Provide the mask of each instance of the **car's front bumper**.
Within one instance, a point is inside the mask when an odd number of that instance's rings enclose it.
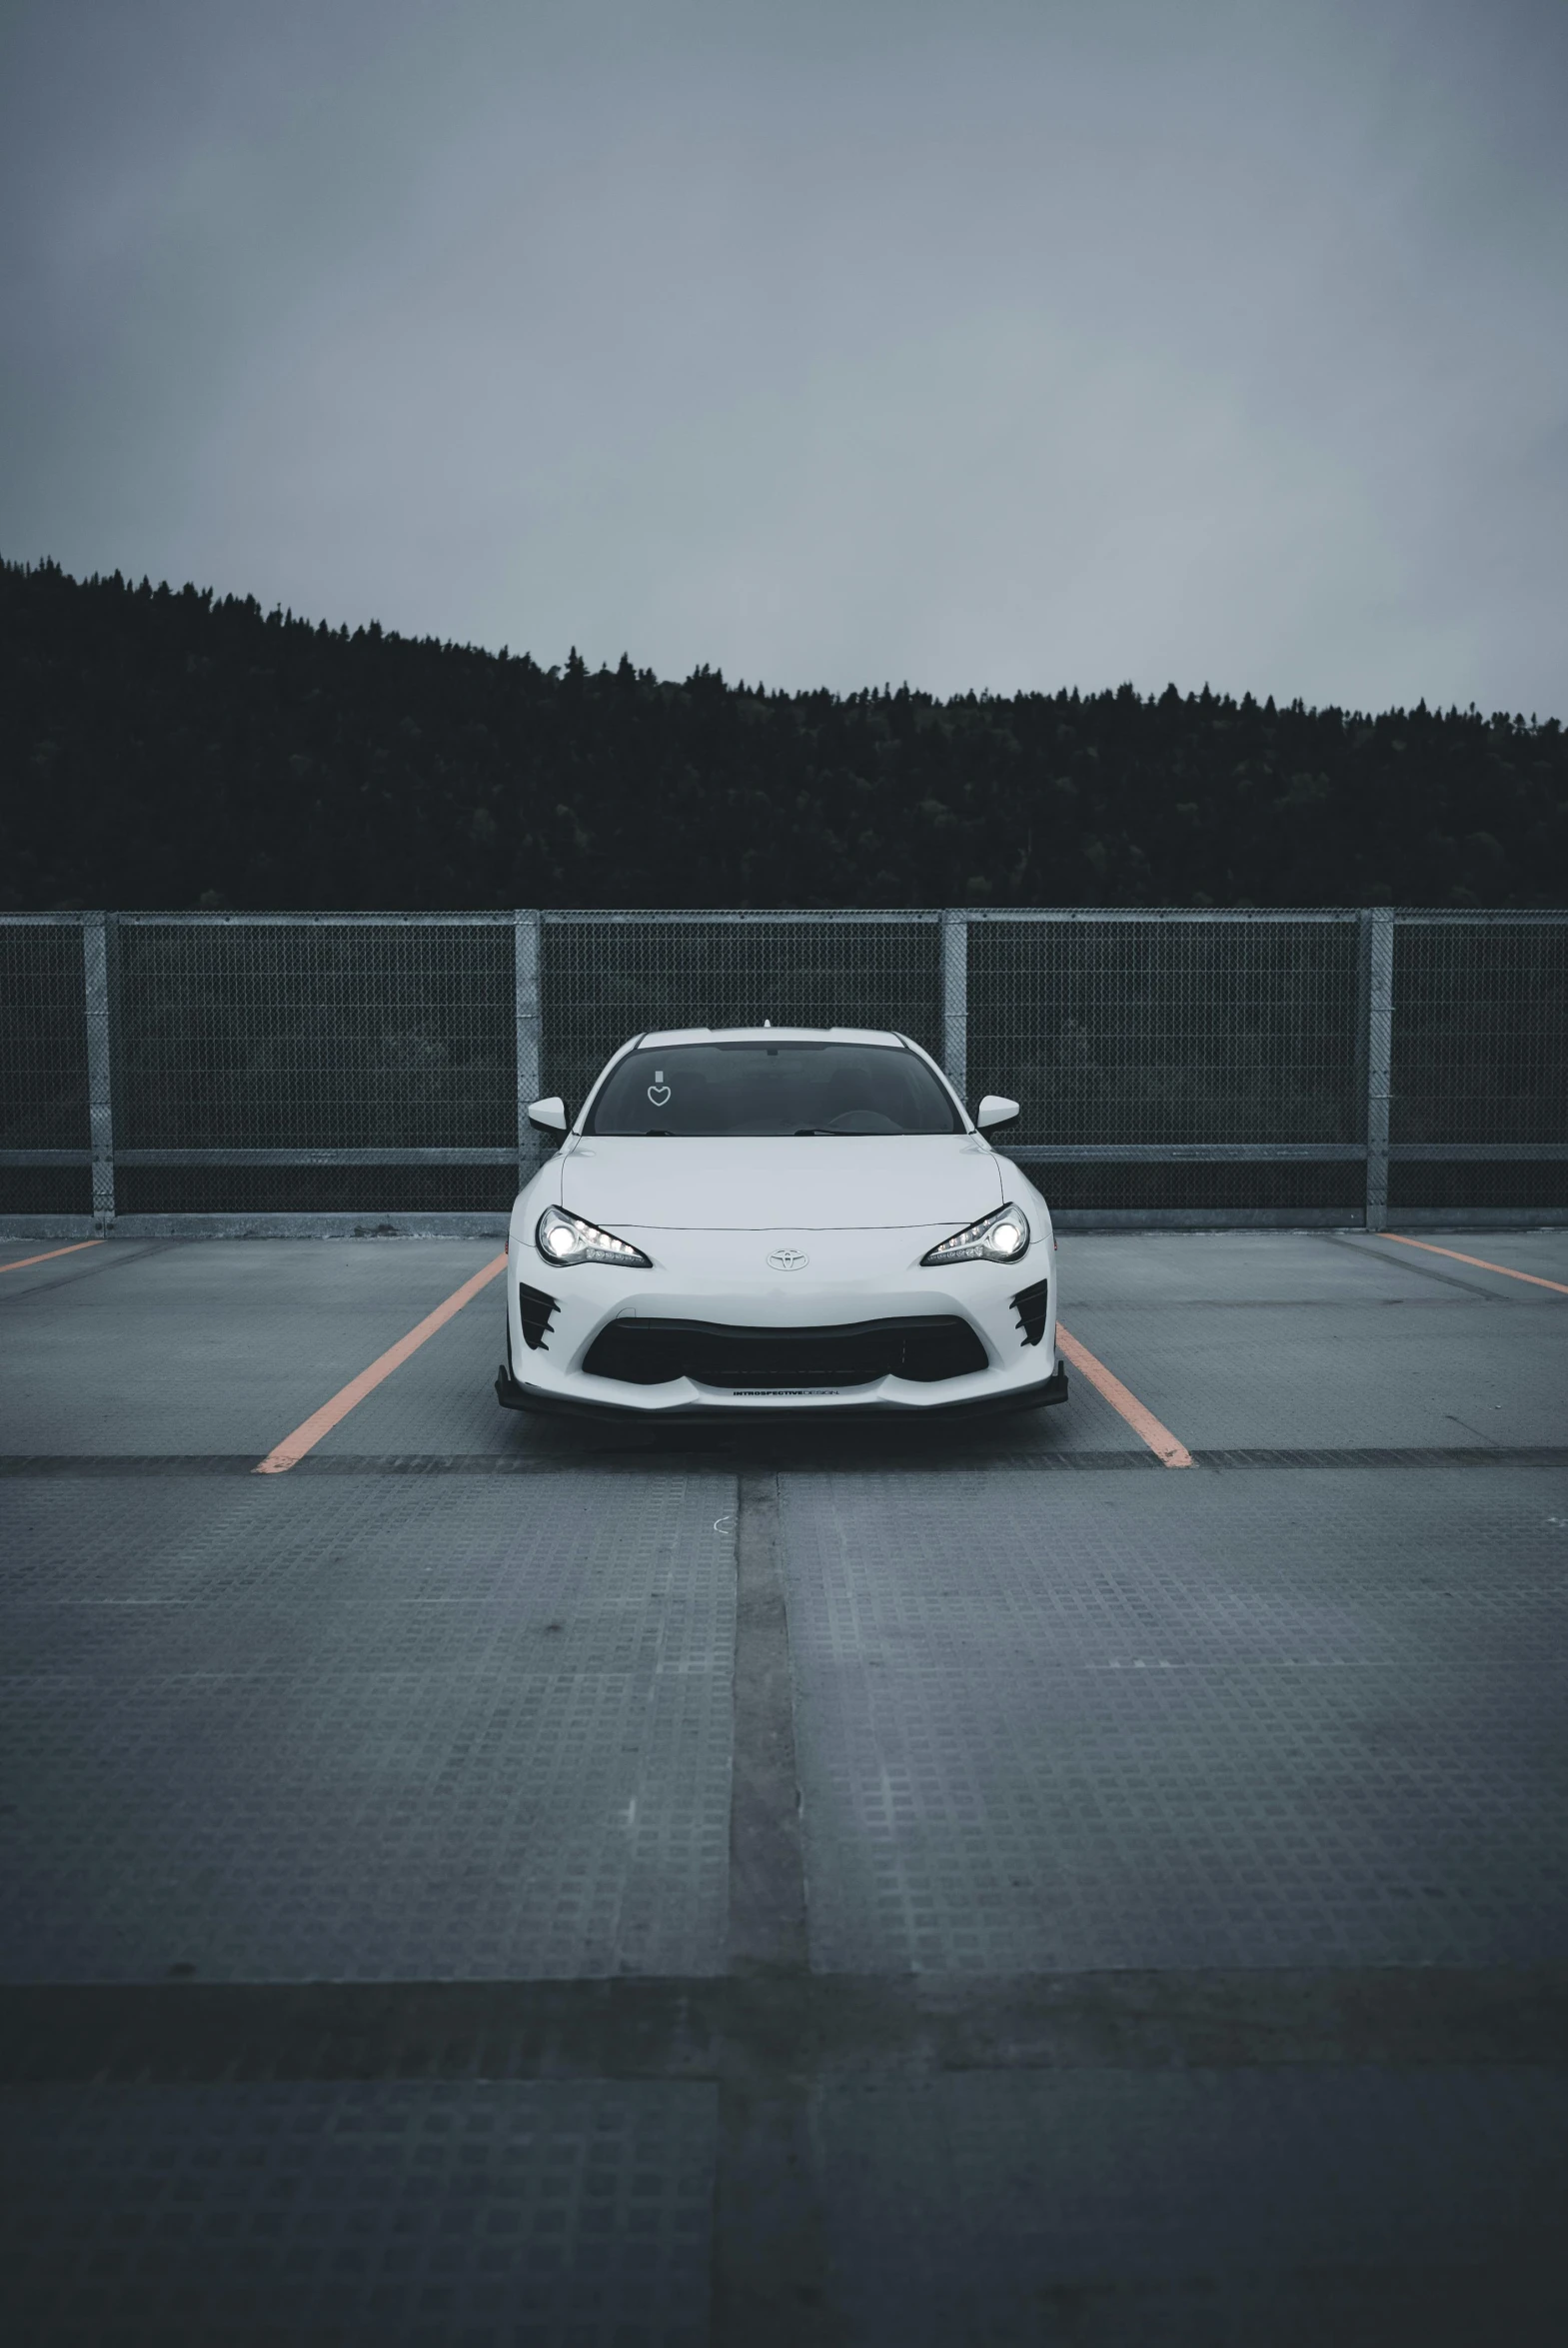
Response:
[[[656,1259],[646,1272],[610,1265],[554,1266],[539,1256],[527,1215],[516,1217],[509,1254],[507,1359],[497,1380],[498,1397],[508,1407],[642,1419],[835,1414],[916,1417],[1032,1408],[1066,1399],[1066,1376],[1056,1351],[1053,1241],[1043,1201],[1036,1201],[1031,1250],[1017,1263],[925,1267],[919,1258],[947,1228],[706,1233],[622,1230]],[[790,1369],[791,1346],[870,1332],[962,1326],[975,1365],[951,1375],[897,1343],[890,1358],[912,1374],[868,1374],[863,1360],[851,1376]],[[624,1341],[624,1332],[659,1341],[672,1328],[734,1337],[744,1347],[779,1336],[779,1365],[765,1372],[705,1368],[652,1383],[589,1366],[647,1349]],[[767,1269],[770,1247],[803,1237],[812,1277]]]

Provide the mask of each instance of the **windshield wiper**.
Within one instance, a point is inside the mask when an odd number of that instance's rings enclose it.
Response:
[[[834,1138],[848,1138],[846,1129],[834,1127],[832,1128],[801,1128],[793,1130],[793,1138],[816,1136],[824,1136]]]

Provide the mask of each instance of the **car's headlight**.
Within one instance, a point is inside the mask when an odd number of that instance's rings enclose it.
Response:
[[[969,1260],[1016,1262],[1029,1246],[1029,1229],[1025,1213],[1009,1203],[955,1233],[926,1252],[920,1261],[925,1265],[942,1265]]]
[[[587,1263],[611,1263],[630,1268],[652,1268],[650,1256],[623,1239],[596,1226],[584,1218],[551,1205],[540,1218],[535,1236],[540,1254],[551,1264],[566,1267]]]

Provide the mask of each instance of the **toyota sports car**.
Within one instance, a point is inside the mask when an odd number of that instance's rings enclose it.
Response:
[[[763,1411],[910,1413],[1032,1406],[1066,1399],[1066,1372],[1057,1355],[1054,1238],[1045,1199],[984,1136],[1017,1114],[1016,1103],[988,1095],[972,1121],[931,1057],[896,1032],[761,1027],[642,1034],[611,1058],[571,1127],[559,1097],[533,1103],[530,1122],[561,1143],[517,1197],[509,1231],[506,1356],[496,1390],[507,1407],[690,1418]]]

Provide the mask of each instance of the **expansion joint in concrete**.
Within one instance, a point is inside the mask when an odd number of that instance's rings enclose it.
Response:
[[[737,1584],[729,1928],[729,1967],[743,1999],[767,2011],[778,1999],[784,2016],[793,2010],[788,1991],[808,1976],[806,1900],[778,1474],[760,1469],[738,1476],[736,1518]],[[803,2338],[827,2342],[827,2232],[813,2122],[814,2098],[803,2033],[786,2027],[728,2037],[721,2066],[711,2336],[715,2348],[791,2348]]]

